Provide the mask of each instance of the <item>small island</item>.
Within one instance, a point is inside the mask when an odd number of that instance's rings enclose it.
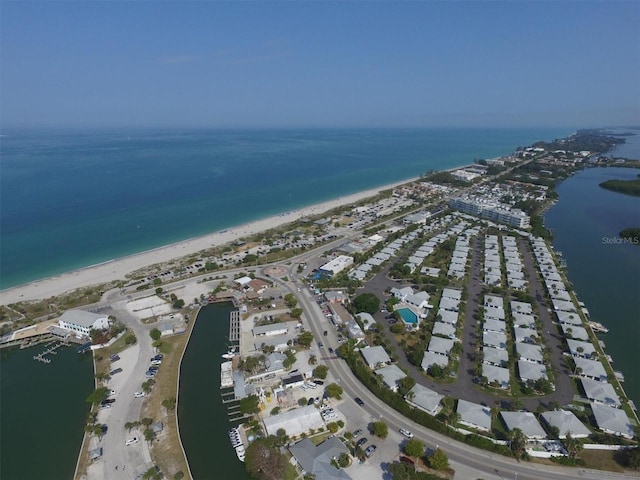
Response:
[[[619,233],[620,237],[626,240],[627,242],[640,247],[640,227],[631,227],[623,230]]]
[[[640,174],[638,178],[630,180],[608,180],[599,184],[600,187],[616,192],[634,196],[640,196]]]

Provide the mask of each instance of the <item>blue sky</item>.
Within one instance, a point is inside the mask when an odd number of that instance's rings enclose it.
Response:
[[[230,127],[337,126],[597,126],[640,124],[640,2],[633,1],[371,2],[248,2],[2,1],[0,7],[0,121],[3,129],[15,126],[175,126]]]

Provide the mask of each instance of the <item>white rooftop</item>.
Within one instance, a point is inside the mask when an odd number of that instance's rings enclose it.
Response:
[[[390,363],[390,358],[385,350],[382,346],[374,346],[361,349],[360,351],[365,360],[368,365],[376,365],[380,363]]]
[[[430,341],[427,350],[431,352],[438,353],[444,355],[448,355],[452,348],[454,344],[454,340],[450,339],[446,339],[438,337],[433,336]]]
[[[621,402],[612,385],[606,382],[602,382],[586,378],[580,378],[587,399],[613,407],[621,407]]]

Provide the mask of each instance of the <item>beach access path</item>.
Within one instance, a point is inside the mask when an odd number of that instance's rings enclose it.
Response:
[[[168,262],[174,259],[194,254],[213,247],[221,246],[247,236],[278,227],[305,217],[313,216],[372,197],[385,190],[418,180],[417,177],[337,198],[332,200],[276,215],[263,219],[203,236],[191,239],[80,269],[0,291],[0,305],[8,305],[20,302],[44,299],[80,288],[125,279],[126,275],[149,266]]]

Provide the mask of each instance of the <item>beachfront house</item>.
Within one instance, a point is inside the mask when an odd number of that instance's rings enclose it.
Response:
[[[90,337],[90,330],[103,330],[109,328],[109,319],[107,315],[94,313],[81,310],[67,310],[58,320],[59,327],[72,332],[78,337]]]
[[[349,452],[348,448],[335,436],[331,436],[317,446],[308,438],[303,439],[290,446],[289,450],[297,463],[304,477],[310,476],[317,480],[348,480],[351,478],[344,469],[338,468],[332,464],[332,461]]]

